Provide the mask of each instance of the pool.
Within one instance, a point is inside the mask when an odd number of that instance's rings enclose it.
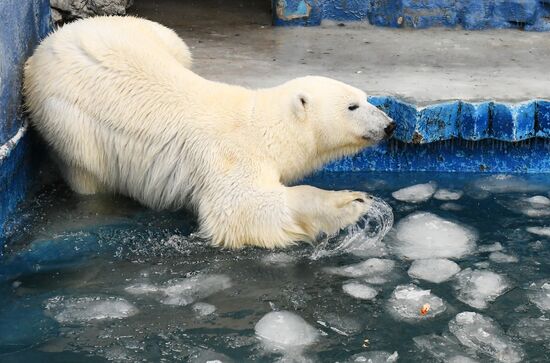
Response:
[[[281,251],[254,249],[231,251],[215,249],[193,234],[197,227],[194,216],[186,212],[153,212],[123,197],[73,195],[63,184],[50,185],[18,212],[25,222],[11,237],[0,263],[0,361],[5,362],[258,362],[520,362],[548,362],[550,356],[550,175],[525,176],[435,173],[333,173],[314,176],[306,182],[323,188],[366,190],[389,203],[396,223],[385,237],[348,253],[335,253],[331,248],[347,237],[344,233],[319,247],[304,245]],[[413,191],[401,189],[417,185]]]

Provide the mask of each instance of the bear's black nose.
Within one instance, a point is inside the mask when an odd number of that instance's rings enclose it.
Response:
[[[392,121],[384,130],[386,137],[388,138],[392,136],[396,128],[396,123]]]

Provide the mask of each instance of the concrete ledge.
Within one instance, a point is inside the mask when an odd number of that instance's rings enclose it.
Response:
[[[341,21],[368,20],[372,25],[409,28],[426,28],[434,26],[461,26],[466,29],[509,28],[521,29],[531,31],[550,31],[550,1],[546,0],[386,0],[369,0],[365,1],[357,0],[342,1],[338,0],[273,0],[273,21],[275,25],[319,25],[323,19],[329,19]]]

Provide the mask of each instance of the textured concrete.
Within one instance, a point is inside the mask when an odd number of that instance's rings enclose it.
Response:
[[[191,48],[195,59],[194,70],[206,78],[253,87],[261,87],[275,85],[298,76],[312,74],[329,76],[354,85],[373,95],[391,95],[423,105],[441,101],[461,99],[466,101],[489,100],[516,102],[542,98],[550,99],[550,36],[546,33],[525,32],[514,30],[469,31],[438,28],[420,30],[381,28],[362,23],[348,23],[344,26],[326,23],[319,27],[271,27],[270,1],[248,0],[232,1],[211,0],[195,1],[161,0],[136,0],[130,12],[159,22],[175,29]]]

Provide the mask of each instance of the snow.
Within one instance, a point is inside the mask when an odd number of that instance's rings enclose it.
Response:
[[[47,313],[60,323],[79,323],[97,320],[123,319],[134,315],[138,313],[138,309],[126,300],[118,297],[89,297],[69,298],[58,296],[53,298],[48,299],[45,306]]]
[[[522,361],[524,354],[520,346],[513,342],[491,318],[482,315],[474,312],[461,312],[454,317],[449,323],[449,330],[459,340],[461,344],[480,353],[491,357],[499,362],[510,363],[514,363]]]
[[[325,268],[325,271],[332,274],[348,277],[379,277],[387,274],[392,271],[395,265],[395,261],[386,259],[372,258],[362,262],[346,266],[338,267]]]
[[[420,336],[413,338],[413,340],[417,347],[428,353],[439,362],[470,363],[476,362],[475,360],[467,356],[459,342],[454,337],[445,335],[441,336],[433,334],[429,335]]]
[[[176,305],[183,306],[191,304],[197,300],[205,298],[218,292],[226,289],[232,286],[230,278],[224,275],[210,275],[200,274],[194,276],[182,279],[173,279],[160,286],[144,283],[129,286],[124,290],[130,294],[141,295],[153,295],[162,303],[168,305]]]
[[[460,199],[463,195],[463,191],[458,191],[446,189],[440,189],[434,194],[434,198],[438,200],[442,200],[447,201],[452,200],[456,200]]]
[[[355,355],[351,357],[347,362],[352,363],[393,363],[398,361],[398,352],[396,351],[392,353],[387,352],[383,351],[369,351],[371,352],[360,353]]]
[[[422,260],[414,260],[408,271],[410,277],[428,281],[435,283],[440,283],[449,279],[460,271],[460,267],[454,262],[447,259],[426,259]]]
[[[487,308],[488,304],[500,296],[511,287],[506,277],[489,270],[474,270],[467,268],[456,275],[455,288],[459,300],[477,309],[483,309]]]
[[[534,304],[543,312],[550,312],[550,280],[544,280],[536,283],[530,284],[529,288],[528,297],[530,301]]]
[[[214,305],[206,303],[200,302],[196,303],[192,306],[193,311],[199,316],[206,316],[212,314],[216,311],[216,307]]]
[[[353,297],[364,300],[372,300],[378,294],[377,290],[365,284],[357,282],[351,282],[345,283],[342,287],[344,292]]]
[[[498,252],[493,252],[489,255],[489,259],[494,262],[497,263],[513,263],[518,262],[518,258],[515,256],[507,254],[497,251]]]
[[[319,337],[319,333],[315,328],[310,325],[301,317],[291,312],[285,311],[277,311],[273,312],[269,312],[260,319],[255,326],[255,333],[269,350],[282,351],[292,351],[298,348],[303,348],[316,342]]]
[[[430,182],[431,183],[419,184],[415,185],[404,188],[396,191],[392,193],[393,198],[400,201],[411,203],[417,203],[424,202],[430,199],[435,192],[437,187],[436,183]]]
[[[543,186],[529,183],[528,181],[519,177],[511,175],[495,175],[476,180],[473,184],[474,187],[479,190],[498,194],[502,193],[523,192],[534,192],[546,189]]]
[[[442,313],[446,310],[446,306],[442,299],[432,294],[430,290],[423,290],[413,284],[406,285],[400,285],[395,288],[387,304],[390,313],[395,319],[413,322],[432,318]],[[420,313],[421,308],[428,303],[430,308],[427,314],[424,315]]]
[[[475,247],[477,237],[475,232],[469,228],[444,219],[432,213],[418,212],[410,215],[401,220],[396,226],[394,246],[395,251],[400,257],[408,259],[461,258],[471,253]]]
[[[526,228],[527,232],[541,236],[548,237],[550,237],[550,227],[528,227]]]

